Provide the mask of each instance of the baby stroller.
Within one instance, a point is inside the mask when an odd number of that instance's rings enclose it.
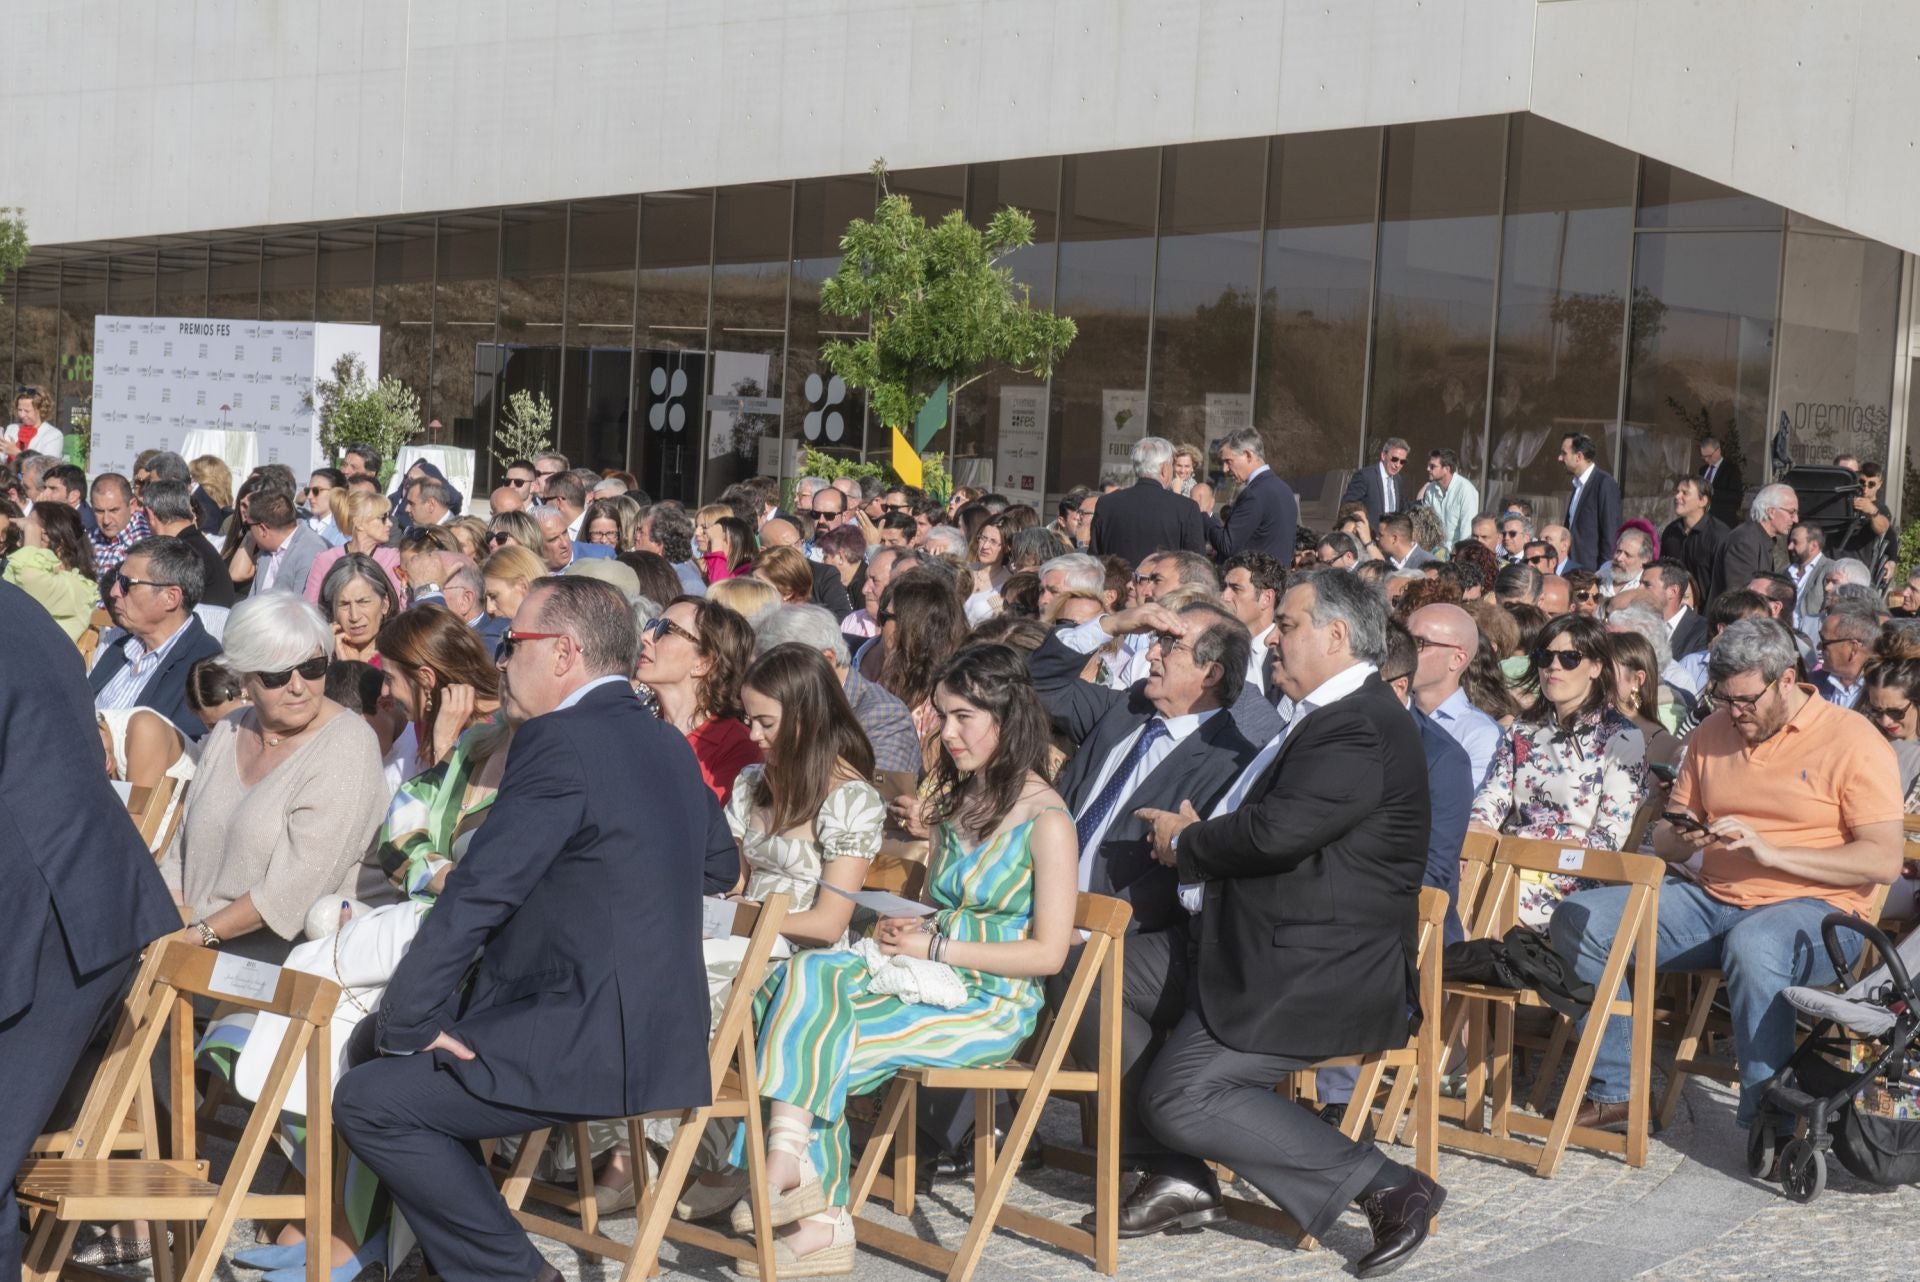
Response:
[[[1920,995],[1914,988],[1910,972],[1920,968],[1920,931],[1912,932],[1897,950],[1879,929],[1852,915],[1834,913],[1821,923],[1825,946],[1838,974],[1848,971],[1839,940],[1840,929],[1855,932],[1878,949],[1884,964],[1841,993],[1806,986],[1785,989],[1786,1000],[1816,1022],[1784,1067],[1763,1087],[1762,1104],[1749,1132],[1748,1165],[1755,1178],[1765,1178],[1774,1164],[1776,1126],[1790,1117],[1805,1120],[1805,1132],[1787,1141],[1780,1153],[1780,1175],[1785,1192],[1797,1202],[1810,1202],[1826,1187],[1826,1153],[1831,1149],[1854,1176],[1886,1187],[1920,1181],[1920,1066],[1910,1048],[1920,1021]]]

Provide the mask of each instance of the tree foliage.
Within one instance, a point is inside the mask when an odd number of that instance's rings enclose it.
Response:
[[[534,393],[520,390],[511,393],[500,425],[494,433],[491,453],[502,469],[516,459],[529,459],[552,448],[553,405],[544,392]]]
[[[16,207],[0,207],[0,278],[11,279],[28,258],[29,243],[23,209]]]
[[[931,226],[914,213],[907,197],[886,192],[884,161],[874,164],[883,195],[871,220],[855,219],[841,238],[842,262],[837,274],[821,285],[821,310],[835,316],[871,318],[866,338],[823,344],[823,362],[850,385],[868,391],[873,412],[886,425],[906,431],[930,396],[945,382],[953,395],[997,364],[1044,379],[1078,333],[1074,321],[1033,308],[1029,291],[1000,263],[1005,256],[1033,242],[1034,220],[1011,206],[996,213],[984,229],[974,227],[956,210]]]
[[[902,479],[891,466],[879,461],[865,461],[833,455],[808,447],[802,450],[799,475],[831,481],[845,476],[860,480],[876,479],[889,486],[902,484]],[[944,453],[932,452],[922,455],[922,488],[928,496],[942,502],[950,497],[953,487],[952,477],[944,465]]]
[[[378,451],[385,460],[393,460],[403,446],[422,432],[419,398],[399,378],[387,377],[375,384],[368,380],[364,363],[357,354],[346,353],[335,362],[329,378],[317,381],[308,401],[317,409],[319,435],[323,450],[335,460],[349,446],[363,443]]]

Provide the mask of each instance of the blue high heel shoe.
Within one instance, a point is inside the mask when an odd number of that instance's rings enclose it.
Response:
[[[384,1226],[364,1243],[349,1261],[332,1269],[329,1282],[354,1282],[372,1265],[380,1262],[383,1266],[376,1276],[385,1276],[384,1262],[386,1254],[387,1232]],[[299,1266],[282,1268],[265,1274],[263,1282],[305,1282],[304,1251]]]
[[[303,1241],[298,1243],[254,1246],[237,1252],[232,1261],[236,1266],[258,1270],[284,1270],[290,1268],[304,1268],[307,1244]]]

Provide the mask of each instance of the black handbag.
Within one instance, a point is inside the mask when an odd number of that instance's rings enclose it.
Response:
[[[1515,926],[1500,940],[1464,940],[1447,946],[1443,959],[1443,974],[1446,980],[1517,990],[1533,990],[1554,1010],[1574,1020],[1584,1018],[1593,1003],[1596,988],[1578,977],[1545,936],[1529,927]]]

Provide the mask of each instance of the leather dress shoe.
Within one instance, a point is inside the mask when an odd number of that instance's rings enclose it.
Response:
[[[1319,1108],[1317,1112],[1318,1118],[1329,1125],[1338,1128],[1343,1125],[1348,1107],[1347,1103],[1327,1103]]]
[[[916,1190],[923,1193],[931,1191],[934,1181],[967,1180],[972,1178],[974,1171],[974,1146],[969,1140],[955,1150],[934,1152],[920,1158],[916,1170]],[[1041,1146],[1037,1138],[1029,1144],[1018,1166],[1019,1172],[1028,1173],[1039,1170],[1043,1164]],[[1004,1146],[1005,1131],[996,1127],[995,1136],[996,1153]]]
[[[1613,1102],[1604,1102],[1584,1099],[1573,1124],[1578,1127],[1607,1131],[1622,1131],[1628,1126],[1630,1105],[1627,1101]]]
[[[1191,1230],[1225,1220],[1227,1216],[1218,1187],[1204,1188],[1173,1176],[1149,1173],[1139,1182],[1119,1209],[1117,1235],[1123,1239],[1137,1238],[1173,1230]],[[1081,1219],[1081,1226],[1090,1231],[1095,1228],[1095,1214],[1090,1212]]]
[[[1412,1171],[1408,1182],[1365,1197],[1360,1202],[1374,1236],[1375,1248],[1356,1263],[1356,1276],[1364,1279],[1383,1275],[1404,1264],[1428,1237],[1430,1220],[1437,1214],[1446,1197],[1446,1190],[1418,1171]]]

